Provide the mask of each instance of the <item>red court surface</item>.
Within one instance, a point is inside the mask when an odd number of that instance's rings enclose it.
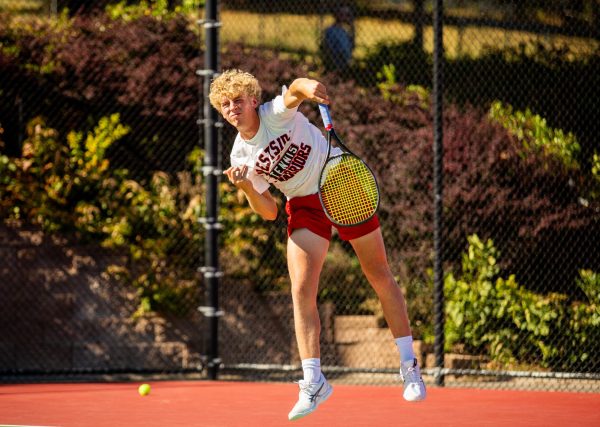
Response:
[[[335,385],[332,397],[310,416],[293,422],[287,421],[287,413],[295,402],[298,387],[293,384],[195,381],[166,381],[152,383],[152,393],[144,398],[137,393],[138,383],[31,384],[0,385],[0,425],[56,426],[71,427],[102,426],[201,426],[205,427],[256,426],[322,426],[333,427],[378,426],[458,426],[462,427],[501,426],[513,427],[590,426],[600,427],[600,394],[436,388],[430,387],[427,401],[412,404],[402,400],[400,387]]]

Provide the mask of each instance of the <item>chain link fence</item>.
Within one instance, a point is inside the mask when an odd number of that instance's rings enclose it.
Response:
[[[203,1],[99,2],[93,7],[75,3],[22,2],[0,1],[0,210],[4,222],[0,231],[0,374],[14,378],[24,374],[202,373],[207,360],[206,298],[205,217],[203,77],[196,74],[204,62]],[[442,232],[445,300],[445,377],[447,385],[599,391],[600,367],[595,356],[600,348],[600,151],[598,140],[599,36],[598,1],[556,2],[453,1],[444,3],[444,219]],[[373,167],[382,187],[381,221],[390,263],[407,299],[418,355],[429,383],[437,371],[433,353],[433,228],[432,3],[421,1],[219,1],[220,68],[240,68],[252,72],[262,83],[266,101],[297,76],[310,76],[325,82],[333,100],[332,110],[345,141]],[[221,181],[219,309],[219,353],[223,376],[264,380],[293,380],[300,374],[285,256],[286,220],[283,211],[272,224],[259,220],[232,187]],[[349,245],[334,238],[321,278],[322,362],[330,379],[356,383],[393,384],[399,359],[375,294],[365,280]],[[220,166],[225,169],[235,133],[224,125],[219,140]],[[306,103],[300,109],[317,124],[316,108]],[[63,5],[78,13],[59,13]]]

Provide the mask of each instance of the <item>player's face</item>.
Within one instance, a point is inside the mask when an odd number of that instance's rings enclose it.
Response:
[[[256,109],[258,102],[256,98],[246,95],[240,95],[233,98],[224,97],[221,102],[221,113],[226,120],[235,127],[238,128],[250,125],[253,123],[256,117]]]

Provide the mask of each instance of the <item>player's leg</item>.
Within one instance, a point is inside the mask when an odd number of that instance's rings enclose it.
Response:
[[[411,401],[424,400],[426,392],[412,347],[412,334],[405,299],[390,269],[380,228],[377,229],[363,236],[350,241],[360,262],[362,270],[380,299],[385,318],[391,331],[400,352],[401,375],[405,384],[405,389],[404,398]]]
[[[295,230],[288,239],[287,254],[289,274],[291,279],[295,332],[304,372],[304,379],[299,382],[300,389],[299,400],[289,414],[289,420],[298,419],[311,413],[324,401],[330,396],[332,389],[320,371],[320,321],[317,304],[317,296],[320,273],[329,247],[329,241],[305,228]]]
[[[301,360],[320,357],[319,343],[320,329],[320,322],[317,305],[317,296],[320,274],[329,246],[329,241],[313,233],[305,228],[294,231],[288,240],[287,251],[288,268],[291,280],[295,330]]]
[[[396,282],[389,266],[381,233],[381,229],[379,228],[366,235],[350,241],[351,244],[360,262],[363,272],[379,297],[385,317],[394,338],[412,335],[405,300],[400,288]]]

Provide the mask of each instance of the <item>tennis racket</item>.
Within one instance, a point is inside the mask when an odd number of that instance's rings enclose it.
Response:
[[[328,106],[323,104],[318,105],[327,134],[328,152],[326,161],[320,173],[319,192],[320,201],[327,217],[335,224],[342,226],[358,225],[367,221],[375,215],[380,201],[380,195],[378,185],[374,175],[369,167],[357,156],[346,147],[336,133],[333,126]],[[331,156],[332,139],[342,152]]]

